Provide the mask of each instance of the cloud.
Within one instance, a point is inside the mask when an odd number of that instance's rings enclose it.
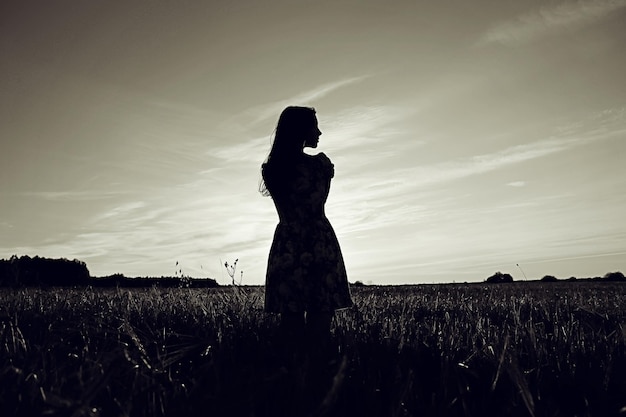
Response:
[[[334,156],[341,156],[355,149],[366,149],[375,144],[385,143],[389,146],[386,152],[382,150],[380,146],[376,147],[376,155],[369,155],[373,158],[379,158],[392,155],[398,152],[398,148],[393,139],[400,136],[410,134],[401,125],[419,110],[410,106],[392,105],[359,105],[343,109],[333,113],[318,113],[319,126],[322,131],[321,143],[320,147],[329,152]],[[211,149],[210,155],[218,158],[228,163],[249,162],[260,163],[268,154],[272,143],[271,132],[264,136],[251,136],[246,140],[242,140]],[[424,141],[416,140],[411,140],[408,146],[420,146]],[[271,115],[277,118],[280,110]]]
[[[483,35],[478,43],[480,45],[496,43],[508,46],[515,46],[525,44],[540,38],[565,31],[579,28],[593,23],[622,8],[626,7],[626,0],[580,0],[564,2],[557,5],[546,7],[524,14],[513,20],[502,22],[494,26]]]
[[[382,105],[360,105],[347,108],[332,114],[321,114],[320,127],[323,133],[321,140],[324,141],[324,147],[335,152],[352,152],[356,149],[363,150],[374,144],[386,144],[389,151],[395,153],[399,151],[395,139],[411,134],[407,129],[402,127],[412,117],[420,111],[419,107],[404,105]],[[424,141],[414,140],[412,141],[401,141],[408,146],[422,145]],[[376,146],[377,155],[382,151],[381,146]]]
[[[232,144],[214,148],[210,151],[210,155],[220,159],[227,163],[248,162],[252,162],[260,164],[269,151],[271,144],[270,136],[269,133],[267,137],[259,137],[237,142]]]
[[[567,149],[580,141],[573,139],[549,139],[522,145],[513,146],[502,150],[487,154],[473,156],[426,166],[407,168],[399,170],[400,177],[409,179],[413,187],[421,187],[481,174],[499,169],[509,165],[527,161],[549,155]]]
[[[626,252],[622,251],[617,251],[619,252],[598,253],[583,255],[567,257],[553,258],[546,258],[528,261],[525,263],[529,264],[548,263],[558,261],[565,261],[581,259],[586,259],[602,257],[609,257],[613,256],[626,255]]]
[[[399,112],[381,110],[378,117],[367,117],[378,114],[378,109],[366,113],[364,118],[356,117],[354,123],[346,122],[344,117],[338,118],[338,124],[329,130],[334,135],[341,125],[345,125],[345,137],[355,144],[353,148],[335,138],[330,143],[342,143],[330,154],[336,164],[336,174],[327,210],[340,230],[349,233],[366,233],[391,227],[399,222],[421,224],[434,218],[448,207],[458,205],[458,196],[448,199],[437,191],[447,188],[448,183],[469,177],[506,169],[514,165],[550,156],[592,143],[618,138],[626,132],[626,119],[624,109],[617,108],[595,113],[586,118],[563,124],[547,134],[545,138],[528,143],[506,147],[482,154],[468,156],[431,164],[415,165],[410,155],[415,154],[415,147],[425,144],[417,140],[395,140],[407,134],[400,129],[371,147],[364,146],[359,135],[367,136],[368,132],[384,130],[390,114]],[[525,187],[526,181],[517,181],[507,184],[512,187]],[[392,126],[401,125],[393,121]]]
[[[48,201],[86,201],[110,199],[128,193],[120,191],[101,191],[91,190],[89,191],[47,191],[25,192],[20,193],[21,196],[28,197],[32,197]]]
[[[287,99],[262,104],[246,110],[222,121],[217,127],[222,140],[225,145],[213,147],[209,154],[227,163],[248,162],[256,162],[260,163],[269,152],[272,143],[273,127],[264,126],[265,131],[261,131],[260,123],[269,121],[276,122],[282,110],[289,105],[312,105],[314,101],[319,99],[343,87],[360,82],[371,76],[363,75],[324,84],[311,90],[300,93]],[[358,108],[354,107],[335,114],[324,114],[320,116],[320,126],[323,132],[333,132],[345,137],[346,130],[354,129],[355,126],[361,126],[359,133],[378,120],[384,112],[385,108],[373,106],[362,106]]]
[[[136,202],[132,202],[120,205],[106,212],[101,215],[101,219],[105,219],[113,217],[117,217],[128,213],[134,211],[144,208],[147,205],[143,202],[140,201]]]
[[[626,134],[626,110],[622,108],[606,110],[596,113],[584,120],[559,127],[551,137],[526,144],[513,146],[499,151],[421,167],[405,168],[397,171],[399,178],[412,178],[411,183],[415,186],[424,186],[489,172],[509,165],[527,161],[546,156],[578,146],[584,145],[598,141],[607,140]]]
[[[341,88],[360,82],[372,76],[370,75],[362,75],[360,76],[352,77],[324,84],[310,90],[285,99],[265,104],[248,109],[241,116],[252,117],[252,124],[257,124],[266,120],[276,118],[285,107],[292,105],[310,105],[314,102]]]
[[[623,109],[614,109],[595,114],[586,119],[557,128],[551,137],[526,144],[511,146],[488,153],[420,166],[392,166],[398,162],[398,155],[411,152],[406,141],[401,148],[394,144],[397,154],[389,159],[388,163],[378,165],[372,162],[370,155],[353,151],[348,159],[339,163],[327,210],[340,230],[346,233],[371,233],[401,224],[420,224],[422,228],[427,223],[432,223],[450,208],[458,206],[462,195],[452,195],[439,191],[447,189],[449,183],[469,177],[505,169],[513,165],[549,156],[601,140],[609,140],[626,132],[626,126]],[[514,181],[506,185],[513,187],[522,187],[526,185],[526,181]],[[499,210],[509,210],[516,207],[499,207]],[[353,167],[368,167],[362,171]],[[517,206],[530,204],[514,202]],[[463,216],[469,215],[464,211]]]

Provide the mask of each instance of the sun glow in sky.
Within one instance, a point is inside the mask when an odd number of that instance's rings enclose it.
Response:
[[[212,1],[148,2],[130,1],[2,2],[0,15],[0,257],[22,254],[85,260],[92,275],[173,276],[177,261],[185,273],[230,282],[222,263],[238,260],[246,284],[263,284],[267,256],[277,218],[271,200],[258,194],[259,169],[268,152],[278,115],[287,104],[315,106],[322,134],[319,148],[333,160],[336,172],[326,210],[341,243],[350,280],[381,284],[480,281],[499,270],[523,280],[519,264],[529,279],[551,274],[561,278],[595,276],[616,270],[626,271],[626,53],[626,0],[528,1],[519,2],[465,1]]]

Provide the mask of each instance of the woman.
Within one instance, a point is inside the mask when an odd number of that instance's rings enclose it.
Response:
[[[345,267],[339,244],[333,229],[324,212],[324,207],[329,191],[331,179],[334,175],[334,167],[329,158],[322,153],[312,156],[303,152],[304,147],[317,148],[320,133],[314,108],[293,106],[285,108],[279,118],[272,147],[267,162],[262,165],[263,182],[261,192],[272,197],[279,218],[269,256],[266,279],[265,308],[268,312],[280,313],[282,335],[292,347],[315,347],[315,351],[322,352],[330,340],[330,324],[335,310],[350,307],[352,303]]]

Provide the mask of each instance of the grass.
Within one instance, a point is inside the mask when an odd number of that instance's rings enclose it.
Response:
[[[275,347],[277,316],[264,314],[262,289],[237,287],[213,289],[25,289],[0,291],[0,416],[56,415],[61,416],[346,416],[626,416],[626,286],[620,283],[575,283],[518,283],[503,285],[437,285],[402,287],[367,287],[354,289],[355,308],[338,313],[333,323],[333,353],[325,370],[310,369],[306,363],[287,369]],[[326,384],[316,398],[306,386],[308,375],[316,371],[326,372]]]

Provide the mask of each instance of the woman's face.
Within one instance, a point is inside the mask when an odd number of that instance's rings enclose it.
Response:
[[[305,132],[304,139],[304,143],[303,147],[316,148],[319,141],[319,137],[322,133],[318,127],[317,119],[315,116],[313,125],[310,129]]]

